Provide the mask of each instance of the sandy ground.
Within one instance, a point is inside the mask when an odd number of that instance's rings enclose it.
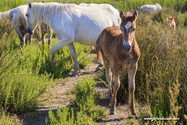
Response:
[[[31,112],[16,116],[18,120],[22,121],[24,124],[29,125],[45,125],[46,123],[45,121],[48,117],[49,107],[51,107],[54,113],[55,112],[57,111],[58,106],[62,107],[69,106],[71,105],[71,101],[70,97],[67,96],[67,92],[70,88],[74,87],[74,83],[75,85],[79,79],[80,80],[86,76],[93,76],[98,77],[97,73],[100,71],[96,72],[95,71],[99,64],[95,62],[95,63],[87,67],[89,67],[90,68],[82,69],[80,75],[81,76],[73,77],[68,77],[62,80],[56,81],[59,83],[58,84],[52,87],[48,87],[46,92],[42,95],[41,99],[45,100],[40,104],[38,108],[35,112]],[[108,115],[96,124],[116,124],[120,125],[125,123],[128,124],[128,120],[124,120],[124,118],[129,119],[133,118],[130,114],[130,110],[128,105],[127,103],[123,104],[121,104],[117,103],[117,108],[116,115]],[[102,108],[107,108],[106,112],[109,113],[109,107],[108,109],[109,102],[107,98],[108,96],[108,88],[101,81],[96,84],[96,90],[100,92],[101,96],[100,101],[99,99],[98,105]],[[136,111],[138,111],[138,109],[136,106]]]

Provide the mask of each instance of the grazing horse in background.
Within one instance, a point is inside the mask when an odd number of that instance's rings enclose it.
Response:
[[[11,12],[9,14],[9,18],[12,19],[13,23],[13,25],[15,28],[17,34],[18,34],[20,41],[20,45],[24,45],[25,43],[25,39],[27,42],[26,38],[27,40],[27,36],[30,42],[31,41],[31,37],[30,34],[28,37],[27,35],[24,29],[26,26],[26,18],[25,14],[28,6],[26,5],[22,5],[20,6],[19,6],[11,10]]]
[[[135,76],[137,69],[138,65],[138,61],[140,57],[140,50],[135,38],[136,20],[138,15],[137,11],[129,11],[124,15],[123,11],[120,11],[120,15],[122,22],[120,26],[108,27],[103,30],[100,34],[97,40],[96,45],[97,54],[98,60],[100,60],[102,56],[106,70],[106,78],[109,85],[109,97],[111,104],[110,114],[115,114],[117,101],[116,100],[117,92],[120,86],[120,81],[119,77],[120,71],[123,67],[128,69],[129,90],[129,103],[131,111],[131,113],[137,117],[136,114],[134,101],[135,81]],[[113,79],[114,76],[114,82],[112,85]],[[110,68],[110,63],[112,64]]]
[[[73,44],[74,40],[82,44],[89,45],[95,45],[100,32],[105,28],[109,26],[119,26],[121,21],[118,10],[116,9],[112,6],[108,4],[104,6],[93,6],[87,7],[81,6],[74,4],[65,4],[52,2],[50,3],[29,3],[29,6],[26,14],[27,16],[27,22],[26,31],[31,34],[33,34],[32,33],[36,26],[42,22],[46,23],[48,26],[54,30],[57,36],[57,37],[60,41],[51,49],[52,60],[55,66],[56,63],[55,58],[55,54],[58,50],[66,45],[67,45],[70,51],[74,61],[75,65],[75,69],[72,75],[73,76],[77,75],[78,74],[78,70],[80,70],[75,51]]]
[[[10,19],[13,23],[13,25],[15,28],[16,32],[18,35],[20,40],[20,44],[23,45],[24,45],[26,41],[26,44],[28,39],[30,43],[31,41],[31,35],[25,33],[27,32],[25,31],[27,19],[25,15],[28,7],[28,5],[22,5],[20,6],[19,6],[13,9],[9,10],[5,12],[0,12],[0,21],[2,21],[6,19],[6,18]],[[41,23],[42,40],[42,43],[46,42],[45,41],[44,36],[47,32],[48,34],[50,33],[49,31],[51,30],[47,30],[50,28],[47,29],[47,25],[43,23]],[[38,38],[39,41],[40,37],[37,32],[38,30],[40,33],[39,28],[40,27],[37,27],[34,33],[34,37]],[[52,35],[49,35],[49,44],[50,42],[50,40]]]
[[[28,6],[29,5],[23,5],[19,6],[17,8],[13,9],[12,10],[9,15],[9,17],[13,19],[12,22],[13,20],[13,25],[15,28],[16,32],[18,35],[21,42],[20,43],[21,45],[25,45],[23,44],[27,43],[27,35],[28,35],[29,42],[31,42],[31,38],[32,36],[33,35],[25,33],[27,32],[25,31],[27,20],[26,14],[25,16]],[[46,24],[45,24],[41,22],[40,24],[42,32],[42,43],[44,44],[45,41],[44,36],[46,33],[46,31],[49,35],[49,42],[48,42],[50,46],[51,32],[52,31],[48,28],[50,30],[46,30],[47,28]],[[40,38],[38,34],[35,32],[34,31],[34,35],[39,39]],[[39,26],[38,28],[37,26],[35,31],[37,31],[38,30],[39,32]],[[26,39],[25,37],[26,35]]]
[[[161,5],[160,5],[157,3],[153,5],[144,5],[139,8],[138,6],[138,12],[143,12],[144,13],[148,12],[149,13],[153,13],[162,9]]]
[[[173,30],[175,30],[176,24],[174,19],[171,15],[171,17],[166,18],[166,22],[168,26],[169,25],[170,28],[171,26]]]

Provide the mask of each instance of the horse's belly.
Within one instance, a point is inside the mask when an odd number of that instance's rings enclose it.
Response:
[[[89,27],[87,30],[83,30],[76,33],[75,37],[75,41],[82,43],[80,44],[91,45],[96,45],[97,37],[98,39],[99,33],[103,30],[100,28],[96,28],[94,29],[93,27],[91,31]]]
[[[99,35],[99,33],[97,34],[90,34],[84,33],[86,34],[82,34],[80,37],[80,35],[76,38],[75,36],[75,41],[76,41],[82,44],[89,45],[96,45],[96,41]]]

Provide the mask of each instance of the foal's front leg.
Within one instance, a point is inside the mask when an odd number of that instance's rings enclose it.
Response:
[[[136,115],[135,106],[134,99],[135,85],[135,77],[137,69],[137,64],[132,67],[128,69],[128,73],[129,87],[129,104],[132,115],[135,115],[136,118],[138,118]]]
[[[113,92],[112,96],[111,105],[110,114],[112,115],[116,113],[116,105],[117,101],[116,96],[117,96],[117,92],[120,86],[120,79],[119,78],[120,70],[119,66],[114,64],[111,69],[114,77],[114,83],[112,84],[113,88]]]

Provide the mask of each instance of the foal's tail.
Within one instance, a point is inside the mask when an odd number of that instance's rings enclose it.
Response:
[[[98,38],[96,42],[96,50],[97,56],[97,60],[100,61],[102,57],[100,47],[100,38]]]

